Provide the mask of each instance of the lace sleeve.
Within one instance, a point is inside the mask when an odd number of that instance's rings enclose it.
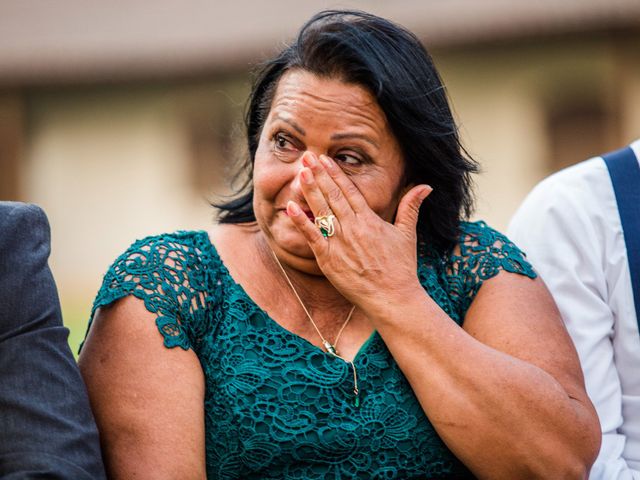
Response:
[[[532,279],[538,276],[522,251],[504,235],[490,227],[483,221],[476,222],[462,222],[461,227],[461,234],[458,247],[451,256],[447,274],[451,297],[457,304],[461,319],[465,315],[483,282],[495,276],[502,271],[524,275]]]
[[[93,304],[89,326],[97,309],[106,306],[123,297],[132,295],[143,301],[146,308],[149,312],[156,314],[156,325],[163,337],[165,347],[172,348],[178,346],[185,350],[193,347],[198,342],[200,326],[206,313],[205,305],[208,300],[207,293],[207,273],[206,262],[201,261],[202,250],[192,236],[184,233],[154,236],[137,241],[126,251],[116,259],[107,272]]]

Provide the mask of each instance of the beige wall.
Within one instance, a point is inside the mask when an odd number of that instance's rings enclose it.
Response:
[[[481,162],[484,173],[478,177],[478,217],[485,218],[497,227],[503,229],[516,208],[533,185],[556,169],[557,163],[574,163],[607,149],[618,147],[640,136],[640,58],[631,54],[633,42],[604,38],[584,41],[575,39],[524,45],[478,48],[473,51],[443,53],[436,58],[459,120],[463,139],[471,154]],[[595,96],[612,114],[603,132],[582,132],[582,140],[570,154],[570,158],[553,158],[547,117],[550,110],[563,103],[590,100]],[[602,136],[601,147],[595,146],[590,136]]]
[[[66,318],[82,316],[86,319],[91,301],[109,264],[134,240],[150,234],[181,229],[204,229],[212,223],[213,210],[208,203],[214,191],[226,191],[221,178],[211,178],[209,192],[197,189],[198,175],[203,175],[194,161],[193,123],[209,117],[214,118],[216,110],[229,103],[241,104],[246,94],[241,85],[211,82],[205,85],[194,84],[121,88],[90,88],[32,93],[29,97],[28,106],[27,148],[21,188],[23,199],[41,205],[48,214],[52,229],[52,245],[51,266],[57,281]],[[204,129],[215,128],[204,120]]]
[[[640,42],[640,37],[636,37],[628,41],[617,51],[619,62],[619,73],[621,81],[619,91],[621,107],[621,133],[623,140],[627,140],[640,138],[640,56],[638,53]]]

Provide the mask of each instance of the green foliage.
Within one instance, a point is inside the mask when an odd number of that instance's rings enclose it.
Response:
[[[63,320],[64,324],[70,331],[68,342],[73,353],[76,358],[78,357],[78,350],[80,345],[84,339],[88,322],[90,307],[89,303],[75,302],[76,303],[62,302],[62,308]]]

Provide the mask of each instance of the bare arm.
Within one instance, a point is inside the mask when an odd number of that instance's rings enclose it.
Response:
[[[465,319],[463,331],[429,298],[418,290],[411,297],[386,308],[379,305],[368,312],[440,436],[454,453],[480,478],[585,478],[599,448],[600,432],[595,412],[586,394],[576,353],[560,320],[556,307],[542,282],[502,272],[482,286]]]
[[[112,306],[98,310],[79,360],[80,369],[86,383],[100,433],[102,447],[109,478],[118,479],[205,479],[204,402],[204,378],[198,359],[193,351],[164,347],[162,337],[155,326],[155,316],[146,310],[142,301],[132,296],[121,299]]]

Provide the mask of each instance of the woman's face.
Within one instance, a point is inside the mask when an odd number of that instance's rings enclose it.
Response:
[[[313,254],[306,241],[286,213],[286,206],[289,200],[296,201],[313,221],[313,215],[302,193],[299,173],[302,167],[301,158],[305,151],[327,155],[334,159],[364,196],[372,210],[387,222],[393,219],[401,195],[404,164],[399,146],[388,126],[383,112],[372,95],[364,88],[335,79],[323,78],[302,70],[294,70],[284,74],[278,83],[269,114],[263,127],[255,157],[253,180],[255,216],[272,249],[289,263],[315,263]]]

